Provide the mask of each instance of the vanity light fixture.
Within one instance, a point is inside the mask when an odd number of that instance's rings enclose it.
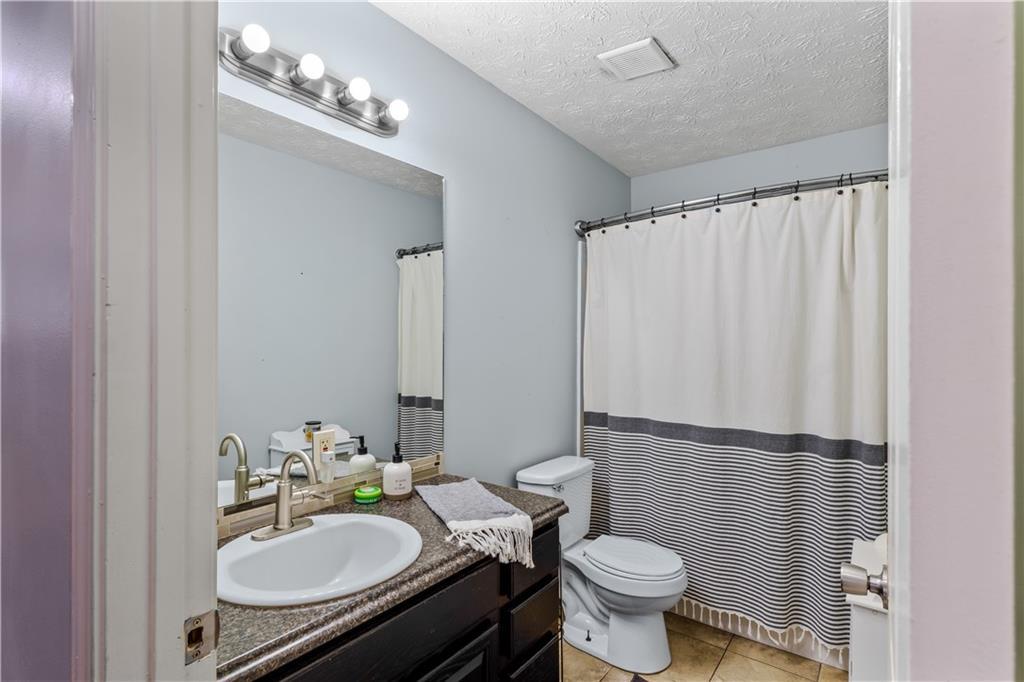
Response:
[[[399,124],[409,116],[409,105],[401,99],[386,101],[372,95],[370,84],[365,78],[357,77],[345,82],[329,74],[322,59],[314,53],[306,53],[300,58],[276,48],[271,48],[268,32],[257,24],[248,24],[240,31],[222,27],[219,32],[220,65],[234,75],[317,111],[382,137],[392,137],[398,133]]]
[[[361,77],[354,77],[345,88],[338,93],[338,101],[342,106],[346,106],[355,102],[363,102],[369,99],[371,95],[371,88],[369,82],[365,79]]]
[[[245,26],[238,37],[231,41],[231,50],[236,57],[244,61],[252,57],[253,55],[265,53],[270,48],[270,37],[266,30],[258,24],[253,23]]]
[[[301,57],[299,63],[292,67],[290,74],[290,79],[297,85],[302,85],[308,81],[321,79],[325,72],[325,67],[324,63],[320,57],[312,53],[307,53]]]

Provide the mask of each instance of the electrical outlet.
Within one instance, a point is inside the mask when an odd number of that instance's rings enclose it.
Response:
[[[314,455],[314,467],[317,471],[317,476],[321,483],[333,481],[334,475],[335,449],[335,430],[323,430],[313,433],[312,451]]]

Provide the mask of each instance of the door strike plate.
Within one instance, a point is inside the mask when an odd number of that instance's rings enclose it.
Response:
[[[219,632],[219,612],[214,609],[203,614],[185,619],[184,624],[185,666],[203,659],[216,649]]]

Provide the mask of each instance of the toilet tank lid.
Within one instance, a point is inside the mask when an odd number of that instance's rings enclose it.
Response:
[[[537,464],[517,472],[517,482],[538,485],[553,485],[566,482],[589,472],[593,467],[593,461],[584,457],[570,456],[561,456]]]

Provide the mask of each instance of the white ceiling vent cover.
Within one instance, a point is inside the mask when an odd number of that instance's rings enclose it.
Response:
[[[602,53],[597,56],[607,70],[620,80],[629,80],[673,68],[675,64],[654,38],[647,38],[637,42]]]

